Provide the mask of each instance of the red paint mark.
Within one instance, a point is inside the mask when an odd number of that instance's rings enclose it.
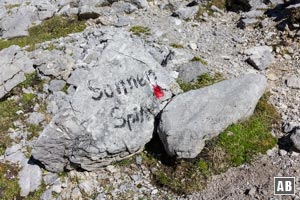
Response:
[[[159,99],[164,96],[164,94],[163,90],[160,86],[156,85],[153,85],[153,91],[156,98]]]

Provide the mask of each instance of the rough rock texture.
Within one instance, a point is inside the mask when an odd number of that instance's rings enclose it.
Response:
[[[299,128],[295,128],[295,131],[294,129],[291,135],[290,138],[293,144],[293,146],[296,150],[300,151],[300,128],[298,127]]]
[[[292,76],[288,78],[286,82],[287,82],[287,86],[294,89],[300,89],[300,77],[295,76],[297,75],[292,75]]]
[[[207,68],[199,62],[189,62],[189,63],[182,65],[179,70],[179,74],[178,78],[186,82],[190,82],[196,79],[200,76],[204,74],[209,72]]]
[[[74,66],[75,65],[73,60],[70,56],[66,55],[59,51],[58,50],[46,51],[38,50],[40,51],[35,51],[31,56],[34,61],[33,62],[36,67],[45,75],[52,75],[52,76],[61,78],[65,80],[68,78]]]
[[[131,38],[127,32],[118,32],[107,45],[102,55],[98,66],[91,69],[88,74],[86,79],[80,83],[73,97],[70,102],[70,108],[60,111],[53,119],[49,126],[45,128],[42,134],[39,138],[33,150],[32,154],[34,158],[42,162],[48,170],[57,172],[63,170],[66,166],[74,168],[79,167],[88,170],[94,170],[113,161],[121,159],[142,149],[145,144],[151,139],[154,127],[154,118],[163,108],[172,96],[179,91],[177,83],[168,74],[153,58],[144,48],[140,40]]]
[[[184,7],[180,8],[173,12],[172,16],[175,16],[181,19],[184,19],[185,20],[190,18],[194,16],[198,12],[199,8],[198,6],[193,6],[195,7]]]
[[[169,155],[181,158],[194,158],[199,154],[205,145],[205,141],[217,135],[221,132],[228,126],[233,123],[251,116],[259,99],[262,95],[266,87],[267,83],[266,78],[261,75],[249,74],[235,79],[227,80],[199,90],[193,90],[178,96],[173,99],[164,110],[161,116],[161,119],[159,127],[159,135]]]
[[[24,197],[25,196],[26,196],[31,192],[35,191],[40,186],[42,179],[42,171],[39,166],[36,165],[26,164],[19,173],[19,185],[21,189],[20,195]]]
[[[30,73],[34,72],[32,61],[27,57],[27,53],[21,50],[19,46],[15,46],[15,45],[1,51],[0,52],[0,98],[1,98],[6,94],[11,91],[14,87],[25,80],[25,73]]]
[[[255,68],[259,70],[263,70],[269,67],[272,63],[274,59],[274,57],[272,53],[272,48],[267,46],[257,46],[246,50],[244,53],[250,56],[247,60],[247,62]]]

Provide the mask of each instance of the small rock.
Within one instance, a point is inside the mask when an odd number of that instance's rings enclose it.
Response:
[[[296,76],[297,75],[292,75],[292,76],[288,78],[286,82],[287,86],[293,89],[300,89],[300,77]]]
[[[259,70],[263,70],[269,67],[272,63],[274,59],[274,57],[271,52],[272,52],[272,48],[267,46],[257,46],[246,50],[245,53],[245,54],[250,56],[246,61],[255,68]]]
[[[114,166],[112,165],[108,165],[106,168],[106,170],[110,172],[111,173],[115,173],[119,170]]]
[[[64,87],[66,83],[65,81],[61,80],[52,80],[49,85],[49,89],[52,93],[53,92],[61,91]]]
[[[251,188],[248,193],[250,196],[254,196],[256,192],[256,188],[255,187],[251,187]]]
[[[195,50],[197,49],[197,44],[193,43],[189,43],[188,46],[190,49]]]
[[[95,190],[95,186],[94,182],[90,180],[87,180],[82,182],[77,186],[81,189],[79,190],[81,190],[86,193],[86,194],[91,195],[93,194]]]
[[[28,119],[25,121],[29,124],[40,125],[38,124],[45,120],[45,118],[44,114],[38,112],[34,112],[30,114]]]
[[[287,153],[288,152],[282,149],[279,150],[279,155],[281,156],[285,156]]]
[[[159,192],[157,191],[159,190],[155,189],[151,191],[151,195],[155,195]]]
[[[292,141],[293,145],[294,148],[300,151],[300,129],[298,128],[295,130],[294,130],[290,137],[291,141]]]
[[[46,190],[42,195],[41,194],[40,200],[51,200],[52,198],[52,193],[51,189]]]
[[[62,192],[62,184],[60,180],[61,179],[57,179],[53,184],[52,188],[51,186],[52,191],[58,194]]]
[[[289,54],[285,54],[283,55],[284,59],[289,60],[293,59],[292,58]]]
[[[79,188],[77,187],[75,188],[74,188],[71,194],[71,199],[75,199],[73,200],[77,199],[75,200],[80,199],[82,198],[82,195]]]
[[[253,26],[259,23],[259,20],[254,18],[244,18],[246,19],[241,19],[238,24],[238,27],[244,29],[249,26]]]
[[[43,179],[45,184],[47,185],[51,185],[58,179],[58,175],[55,173],[49,173],[47,174],[43,177]]]
[[[137,156],[136,159],[136,163],[137,165],[141,165],[142,163],[142,157],[141,156]]]
[[[199,8],[198,6],[194,6],[192,7],[184,7],[180,8],[173,12],[172,16],[177,17],[181,19],[187,20],[188,19],[193,17],[198,12]]]
[[[183,65],[179,68],[179,73],[178,78],[183,81],[186,82],[191,82],[196,79],[200,76],[204,74],[209,72],[207,68],[202,64],[199,62],[190,62]]]
[[[20,195],[23,197],[27,196],[29,193],[34,191],[38,189],[41,184],[42,178],[42,173],[41,169],[37,165],[27,164],[26,164],[19,173],[19,185],[21,189]]]

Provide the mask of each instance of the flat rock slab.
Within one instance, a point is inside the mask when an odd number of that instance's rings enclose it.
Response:
[[[19,173],[19,185],[21,189],[20,195],[23,197],[27,196],[29,193],[34,191],[38,189],[41,184],[42,178],[42,171],[39,166],[36,165],[26,164]]]
[[[216,136],[226,129],[230,125],[246,118],[252,115],[258,101],[264,92],[267,84],[266,78],[261,75],[249,74],[237,78],[220,82],[211,86],[196,90],[193,90],[177,96],[167,105],[162,114],[159,126],[159,135],[169,155],[178,157],[179,158],[193,158],[197,156],[204,147],[205,141]]]
[[[33,64],[31,60],[27,57],[27,53],[24,51],[22,51],[20,47],[14,45],[1,51],[0,52],[0,99],[9,92],[16,86],[20,83],[24,81],[26,79],[25,74],[34,72]]]
[[[61,171],[66,167],[71,168],[79,167],[88,170],[95,170],[101,166],[109,164],[113,161],[120,160],[127,156],[135,153],[142,149],[147,142],[152,138],[154,127],[154,118],[165,106],[174,94],[178,93],[180,90],[175,80],[169,76],[168,72],[163,69],[145,49],[142,43],[139,39],[132,38],[129,33],[118,31],[108,43],[100,58],[99,65],[89,71],[86,78],[81,81],[74,95],[70,101],[70,105],[68,109],[63,110],[56,114],[49,126],[47,126],[39,138],[33,150],[32,155],[38,160],[45,165],[46,169],[56,172]]]

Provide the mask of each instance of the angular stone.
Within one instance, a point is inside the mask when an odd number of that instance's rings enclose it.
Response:
[[[0,85],[0,98],[1,98],[6,94],[11,91],[14,87],[25,80],[25,73],[30,73],[34,72],[33,64],[31,60],[27,57],[27,53],[21,50],[20,47],[14,45],[1,51],[0,52]]]
[[[300,77],[296,76],[297,75],[293,75],[287,79],[286,83],[289,88],[296,89],[300,89]]]
[[[199,8],[198,6],[194,6],[192,7],[184,7],[180,8],[173,12],[172,16],[177,17],[181,19],[184,19],[185,20],[193,17],[198,12]]]
[[[62,80],[52,80],[51,82],[50,80],[49,89],[52,93],[53,92],[61,91],[64,87],[66,84],[66,82]]]
[[[250,56],[246,61],[255,68],[259,70],[263,70],[267,68],[271,65],[274,60],[274,57],[272,53],[272,48],[268,46],[257,46],[246,50],[244,53]]]
[[[12,9],[11,11],[11,15],[7,15],[3,18],[0,21],[0,29],[4,30],[2,34],[2,38],[7,39],[9,39],[17,37],[28,36],[28,28],[32,26],[33,23],[38,24],[40,23],[36,11],[37,11],[36,7],[32,6],[20,6],[20,7]]]
[[[204,147],[206,141],[219,134],[230,125],[251,116],[259,99],[262,95],[267,85],[267,81],[265,77],[261,75],[249,74],[237,78],[220,82],[211,86],[196,90],[193,90],[175,97],[166,107],[162,113],[158,131],[159,131],[159,135],[169,155],[181,158],[193,158],[197,156]]]
[[[42,179],[42,172],[39,166],[30,164],[26,164],[19,173],[19,185],[21,189],[20,195],[23,197],[27,196],[29,193],[34,191],[38,189],[41,183]]]
[[[113,161],[120,160],[126,156],[140,151],[151,138],[154,128],[154,118],[164,107],[168,102],[172,96],[180,91],[175,80],[169,76],[168,72],[161,67],[145,49],[140,39],[130,37],[129,33],[118,31],[108,43],[99,60],[98,65],[89,71],[86,79],[81,82],[72,98],[69,102],[69,108],[62,109],[54,116],[50,125],[46,127],[36,143],[32,152],[33,157],[45,165],[46,169],[56,172],[62,171],[66,167],[71,168],[75,168],[79,167],[88,170],[95,170],[101,166],[107,165]]]
[[[44,114],[38,112],[34,112],[32,113],[31,113],[26,121],[28,124],[40,125],[38,124],[43,121],[45,118]]]
[[[296,150],[300,151],[300,129],[299,127],[295,129],[292,134],[291,133],[290,139],[292,142],[293,146]]]
[[[75,66],[74,60],[69,56],[65,54],[60,51],[56,50],[48,51],[38,50],[33,52],[31,56],[33,60],[34,65],[45,75],[51,75],[55,77],[64,79],[64,80],[68,79],[69,76],[72,70]]]
[[[183,81],[186,82],[191,82],[196,79],[200,76],[204,74],[209,72],[207,68],[199,62],[190,62],[181,66],[179,70],[179,74],[178,78]]]

